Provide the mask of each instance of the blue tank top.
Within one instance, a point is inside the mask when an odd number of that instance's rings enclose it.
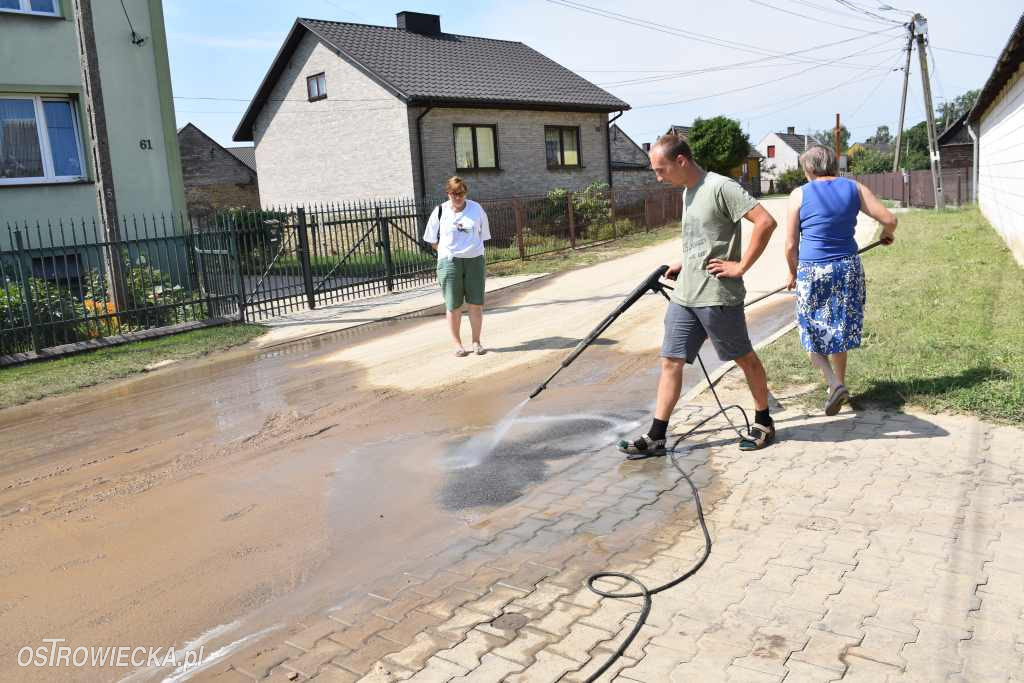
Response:
[[[811,181],[802,186],[802,201],[799,214],[800,224],[799,260],[810,262],[828,261],[853,255],[859,250],[854,235],[860,204],[859,192],[855,182],[846,178]]]

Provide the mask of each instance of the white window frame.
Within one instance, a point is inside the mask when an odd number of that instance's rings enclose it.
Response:
[[[86,178],[87,168],[77,108],[74,98],[65,96],[42,95],[0,92],[0,99],[29,99],[33,100],[40,151],[43,165],[44,176],[17,178],[0,178],[0,186],[82,182]],[[48,101],[66,102],[70,103],[73,128],[82,174],[77,176],[56,176],[55,172],[48,130],[43,104]]]
[[[53,12],[36,11],[31,8],[31,0],[20,0],[20,9],[0,8],[0,12],[14,13],[53,17],[63,17],[60,11],[61,7],[61,0],[53,0],[54,8]]]

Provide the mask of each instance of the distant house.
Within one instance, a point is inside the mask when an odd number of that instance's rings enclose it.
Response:
[[[1022,14],[967,119],[977,142],[975,171],[978,203],[981,211],[1003,237],[1019,262],[1024,265],[1024,184],[1024,110],[1024,98],[1024,14]]]
[[[762,164],[762,154],[754,147],[749,145],[748,153],[744,162],[731,170],[730,176],[740,182],[755,196],[759,196],[761,192]],[[667,132],[676,134],[688,140],[692,126],[672,125]]]
[[[266,205],[310,201],[339,201],[370,197],[441,197],[446,178],[457,173],[466,179],[475,198],[488,198],[543,194],[558,186],[575,191],[595,182],[610,182],[608,113],[629,110],[629,105],[522,43],[443,33],[438,15],[400,11],[396,28],[298,18],[236,129],[235,142],[254,142],[261,200]]]
[[[238,207],[259,208],[260,202],[256,169],[252,147],[224,148],[192,123],[188,123],[178,131],[178,137],[184,180],[186,202],[190,216],[204,216],[223,209]]]
[[[768,180],[776,180],[784,172],[798,167],[799,156],[810,146],[821,143],[811,135],[795,133],[795,127],[790,126],[785,133],[777,132],[770,133],[761,139],[756,146],[757,150],[763,155],[762,176]]]
[[[943,170],[956,169],[970,169],[973,165],[973,143],[967,128],[967,119],[969,112],[965,112],[944,130],[937,138],[942,168]]]
[[[659,183],[651,167],[648,155],[650,144],[645,142],[643,147],[633,141],[617,124],[611,124],[610,131],[611,164],[613,180],[613,187],[617,189],[655,189],[659,187],[668,187]]]
[[[84,108],[84,86],[79,51],[79,37],[71,2],[64,0],[0,0],[0,226],[9,222],[85,221],[89,226],[97,217],[97,190],[89,118]],[[114,192],[119,214],[134,215],[184,212],[185,207],[162,7],[158,0],[125,0],[124,8],[120,2],[92,2],[93,25],[98,54],[98,78],[102,88]],[[52,230],[54,247],[93,241],[91,230],[83,232]],[[8,230],[0,230],[0,251],[11,248]],[[129,221],[122,229],[123,237],[135,237],[135,223]],[[127,30],[126,15],[131,19],[135,34]],[[60,258],[77,259],[72,250]],[[49,245],[51,231],[44,231]]]

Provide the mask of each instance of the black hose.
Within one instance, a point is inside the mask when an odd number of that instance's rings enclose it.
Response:
[[[698,353],[697,358],[719,410],[702,420],[675,439],[669,451],[670,461],[689,486],[694,497],[698,523],[704,537],[704,550],[701,557],[689,570],[665,584],[649,589],[636,577],[626,573],[606,571],[590,575],[586,582],[588,588],[601,597],[620,599],[642,597],[644,602],[636,623],[628,635],[612,655],[592,674],[587,678],[587,683],[593,683],[617,660],[621,657],[639,633],[645,623],[653,604],[652,596],[678,585],[695,574],[704,564],[710,555],[712,541],[706,524],[698,490],[689,476],[678,463],[675,456],[678,444],[715,417],[723,416],[741,440],[746,437],[729,417],[728,410],[739,410],[743,416],[748,434],[750,429],[749,419],[744,409],[738,405],[723,406],[701,357]],[[575,348],[573,352],[551,376],[531,394],[530,399],[541,392],[550,380],[576,358],[623,312],[648,291],[658,292],[669,299],[665,291],[674,289],[660,282],[660,278],[668,268],[663,265],[633,291],[602,323]],[[604,591],[594,586],[597,581],[609,578],[617,578],[640,587],[638,592],[618,593]],[[744,304],[744,308],[785,290],[785,285]],[[879,240],[859,250],[859,255],[883,243]]]

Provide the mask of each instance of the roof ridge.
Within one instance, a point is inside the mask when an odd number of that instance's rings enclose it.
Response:
[[[425,34],[392,26],[387,26],[376,24],[370,24],[358,22],[349,22],[310,18],[308,17],[298,17],[296,21],[312,21],[330,24],[335,24],[374,28],[395,31],[404,33],[428,36],[436,35],[457,37],[462,38],[468,38],[476,40],[494,42],[500,42],[521,45],[527,45],[521,41],[517,41],[502,39],[445,32],[443,31],[437,34]]]

